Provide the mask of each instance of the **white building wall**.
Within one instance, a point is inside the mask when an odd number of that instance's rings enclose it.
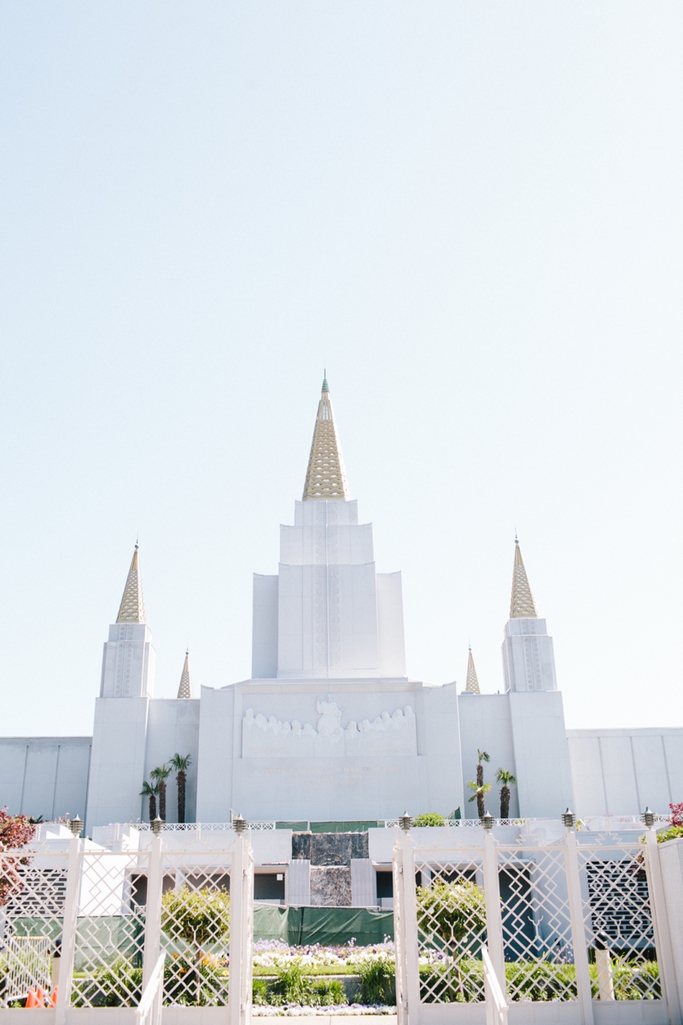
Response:
[[[198,816],[202,821],[225,821],[231,808],[253,819],[302,820],[349,820],[397,817],[406,806],[448,813],[463,800],[456,687],[427,688],[415,681],[326,681],[314,689],[308,681],[250,681],[217,691],[202,690],[199,749]],[[339,706],[342,732],[354,721],[371,723],[410,705],[413,710],[399,729],[379,727],[352,739],[352,743],[367,744],[365,755],[348,754],[346,735],[336,740],[316,731],[320,718],[318,700]],[[282,726],[295,720],[312,726],[312,731],[296,740]],[[241,746],[246,717],[251,720],[247,755]]]
[[[109,639],[104,645],[100,697],[149,697],[153,695],[155,664],[155,655],[151,633],[146,624],[132,623],[117,623],[109,626]]]
[[[254,574],[253,579],[252,651],[252,678],[273,678],[277,677],[278,659],[278,576]]]
[[[379,675],[384,678],[406,678],[406,672],[402,586],[402,578],[399,572],[376,574],[379,657]]]
[[[463,692],[458,698],[464,786],[464,803],[461,807],[462,818],[478,818],[476,802],[468,802],[472,793],[467,781],[474,781],[476,776],[477,750],[483,750],[489,754],[490,762],[484,764],[484,781],[492,784],[492,790],[487,797],[486,804],[491,814],[498,817],[500,808],[499,785],[495,783],[495,772],[500,767],[517,775],[510,711],[509,694],[474,694]],[[518,789],[514,786],[511,790],[510,815],[514,817],[519,815]]]
[[[511,727],[514,750],[520,816],[558,818],[567,806],[574,806],[572,783],[561,692],[552,691],[544,693],[509,693]]]
[[[668,805],[683,800],[683,729],[644,729],[567,730],[570,763],[577,815],[582,816],[611,814],[616,815],[640,814],[647,805],[660,814],[668,813]]]
[[[239,740],[241,725],[236,719],[234,709],[237,686],[232,686],[218,690],[202,687],[200,705],[199,746],[197,784],[197,820],[201,822],[229,822],[231,809],[251,819],[258,818],[247,806],[241,807],[235,803],[233,788],[233,757],[239,757],[241,746]]]
[[[30,738],[0,738],[0,807],[7,807],[10,813],[43,818],[47,820],[79,814],[84,817],[88,784],[88,775],[92,741],[90,737],[56,737]]]
[[[86,826],[86,831],[93,826],[119,822],[137,821],[143,814],[140,792],[145,775],[146,737],[150,698],[98,698],[96,704]]]
[[[502,650],[505,685],[507,690],[518,692],[541,692],[557,689],[553,643],[552,639],[547,633],[547,628],[545,618],[510,618],[506,625]]]
[[[186,798],[186,822],[194,822],[196,814],[196,789],[199,737],[199,723],[200,703],[199,699],[157,699],[150,702],[145,760],[145,773],[140,782],[139,791],[142,785],[142,779],[149,779],[151,769],[168,762],[175,753],[191,756],[191,763],[187,775]],[[167,802],[166,813],[168,822],[177,822],[177,787],[174,773],[167,780]],[[148,810],[143,801],[143,817],[147,818]]]

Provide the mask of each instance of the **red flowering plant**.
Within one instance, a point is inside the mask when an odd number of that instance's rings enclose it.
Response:
[[[23,889],[23,883],[21,879],[20,867],[29,865],[32,857],[27,854],[18,855],[14,852],[26,846],[34,837],[36,828],[25,815],[11,816],[5,808],[0,810],[0,907],[4,906]]]
[[[671,826],[676,827],[683,827],[683,801],[682,803],[670,804],[669,806],[671,813]]]

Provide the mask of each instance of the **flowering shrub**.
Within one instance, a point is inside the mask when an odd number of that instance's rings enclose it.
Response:
[[[678,803],[676,804],[669,804],[669,807],[672,814],[670,820],[672,827],[683,827],[683,803]]]
[[[254,942],[254,965],[277,972],[296,962],[306,972],[314,975],[319,968],[337,968],[341,971],[352,969],[357,971],[359,965],[376,960],[394,959],[394,943],[386,936],[383,943],[365,947],[357,947],[354,942],[341,946],[322,946],[318,944],[303,947],[299,946],[290,946],[279,940],[263,940]]]
[[[0,811],[0,907],[6,905],[12,897],[17,895],[21,892],[23,885],[19,869],[30,864],[31,858],[27,856],[8,855],[4,852],[13,851],[26,846],[33,838],[35,834],[35,825],[31,824],[26,816],[22,815],[12,816],[8,814],[7,809],[3,807]]]

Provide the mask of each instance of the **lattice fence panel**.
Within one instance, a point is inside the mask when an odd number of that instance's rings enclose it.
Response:
[[[182,852],[165,852],[163,865],[162,930],[162,947],[167,953],[164,987],[164,1001],[165,1005],[224,1006],[228,1003],[229,981],[230,895],[231,852],[209,851],[205,854]]]
[[[565,847],[497,847],[498,871],[507,990],[508,998],[513,1001],[570,1001],[578,999],[566,871]]]
[[[441,861],[417,849],[416,854],[416,883],[420,984],[420,1000],[427,1003],[478,1002],[485,1000],[483,970],[480,952],[482,944],[486,942],[486,919],[481,860],[472,859],[468,851],[456,860]]]
[[[33,850],[0,853],[0,1007],[7,1008],[26,998],[29,990],[42,989],[46,995],[51,993],[56,959],[61,946],[68,857],[66,853],[38,854]]]
[[[663,998],[653,927],[644,848],[640,845],[583,845],[578,846],[584,903],[584,914],[590,960],[592,995],[596,1000],[658,1000]]]
[[[145,917],[144,892],[148,856],[144,853],[127,853],[85,850],[81,856],[81,874],[71,1004],[76,1007],[136,1006],[141,996]]]

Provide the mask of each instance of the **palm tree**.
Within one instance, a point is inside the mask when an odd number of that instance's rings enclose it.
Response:
[[[468,804],[476,800],[479,819],[483,819],[485,814],[485,794],[491,790],[491,784],[489,783],[478,785],[478,782],[473,781],[469,781],[468,786],[474,791],[472,795],[468,800]]]
[[[479,787],[483,786],[484,782],[483,770],[483,763],[487,763],[490,761],[490,757],[486,751],[480,750],[478,748],[477,753],[476,780]]]
[[[177,791],[178,819],[178,823],[185,823],[186,790],[186,774],[191,762],[191,755],[182,756],[176,753],[170,761],[170,765],[176,773]]]
[[[166,821],[166,779],[171,773],[171,768],[164,764],[150,771],[150,775],[156,782],[158,787],[159,801],[159,814],[162,820]]]
[[[501,768],[496,773],[495,780],[502,784],[500,794],[500,815],[501,819],[505,819],[509,818],[509,809],[511,793],[510,788],[512,785],[516,785],[517,781],[515,776],[511,773]]]
[[[149,798],[149,819],[151,823],[157,816],[156,799],[158,791],[158,786],[145,781],[140,795],[141,796]]]

